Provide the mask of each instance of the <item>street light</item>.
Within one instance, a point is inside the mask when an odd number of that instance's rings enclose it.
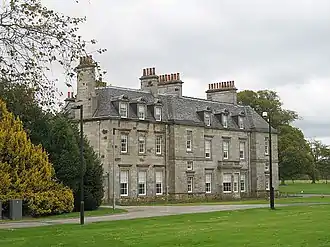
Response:
[[[74,109],[80,109],[80,154],[81,164],[80,191],[80,224],[83,225],[84,223],[84,163],[83,150],[84,152],[83,146],[84,142],[83,137],[83,105],[78,105],[71,108]]]
[[[275,201],[274,196],[273,178],[272,165],[272,143],[271,126],[271,118],[269,113],[269,117],[267,112],[263,112],[262,115],[262,117],[266,118],[266,120],[268,123],[269,146],[269,171],[270,175],[269,177],[270,195],[270,207],[271,209],[275,209],[274,202]]]

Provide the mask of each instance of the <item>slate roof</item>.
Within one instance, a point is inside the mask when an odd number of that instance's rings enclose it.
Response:
[[[219,113],[227,109],[231,115],[228,116],[234,116],[244,111],[245,115],[244,122],[245,130],[254,130],[262,132],[268,131],[268,123],[249,106],[236,105],[232,104],[212,101],[208,100],[183,96],[178,96],[166,94],[158,94],[157,98],[154,97],[151,92],[148,92],[137,89],[123,88],[121,87],[109,86],[102,88],[97,88],[96,93],[98,100],[98,107],[92,117],[105,117],[120,118],[119,113],[114,101],[123,97],[127,97],[130,103],[132,103],[142,99],[146,101],[146,104],[152,106],[155,101],[158,100],[162,103],[162,121],[182,124],[204,126],[204,122],[198,114],[198,111],[206,110],[208,108],[214,113]],[[223,128],[220,119],[216,117],[211,117],[212,121],[211,128]],[[232,117],[228,117],[228,129],[240,129]],[[130,105],[128,119],[138,119],[135,112],[132,108],[131,104]],[[155,122],[155,120],[149,107],[148,112],[145,120]]]

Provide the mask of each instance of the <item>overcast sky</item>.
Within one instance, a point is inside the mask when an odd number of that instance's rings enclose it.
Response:
[[[80,30],[86,39],[97,39],[99,47],[108,49],[102,56],[95,54],[95,58],[107,72],[105,80],[112,85],[139,88],[139,77],[145,67],[156,67],[157,74],[180,72],[183,80],[183,95],[205,98],[205,91],[209,83],[231,80],[235,80],[236,87],[240,90],[249,89],[253,90],[270,89],[278,92],[286,108],[297,111],[304,120],[296,122],[296,126],[302,128],[307,138],[318,138],[330,144],[330,53],[330,0],[272,0],[125,0],[80,0],[79,5],[73,0],[43,0],[48,6],[71,16],[87,16],[87,21]],[[62,89],[65,94],[67,90],[63,85]]]

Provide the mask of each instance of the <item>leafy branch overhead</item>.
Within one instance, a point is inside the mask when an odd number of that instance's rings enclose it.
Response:
[[[56,94],[55,87],[55,82],[50,80],[47,74],[53,64],[58,64],[65,70],[66,78],[68,85],[74,75],[74,67],[79,57],[87,55],[87,45],[96,43],[95,40],[85,41],[78,33],[79,29],[79,25],[86,21],[86,18],[75,18],[63,15],[47,8],[41,4],[41,0],[12,0],[10,1],[4,1],[0,9],[0,79],[15,83],[25,84],[33,87],[39,91],[44,99],[53,99]],[[105,49],[100,49],[96,51],[102,53],[106,51]]]

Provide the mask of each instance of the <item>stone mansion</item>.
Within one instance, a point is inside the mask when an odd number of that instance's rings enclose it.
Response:
[[[75,118],[79,119],[79,111],[70,109],[76,104],[83,105],[84,125],[84,132],[103,164],[105,176],[105,200],[111,201],[113,197],[120,202],[139,200],[161,200],[166,197],[183,200],[196,197],[210,197],[215,199],[238,198],[262,195],[269,189],[269,158],[268,123],[249,106],[242,106],[237,103],[237,91],[233,81],[209,84],[205,99],[182,96],[183,83],[179,73],[157,75],[154,67],[144,69],[140,80],[140,89],[134,89],[105,85],[97,80],[95,74],[96,64],[91,57],[82,57],[77,68],[77,94],[69,93],[64,109]],[[272,143],[274,189],[278,190],[278,167],[277,134],[273,128]]]

